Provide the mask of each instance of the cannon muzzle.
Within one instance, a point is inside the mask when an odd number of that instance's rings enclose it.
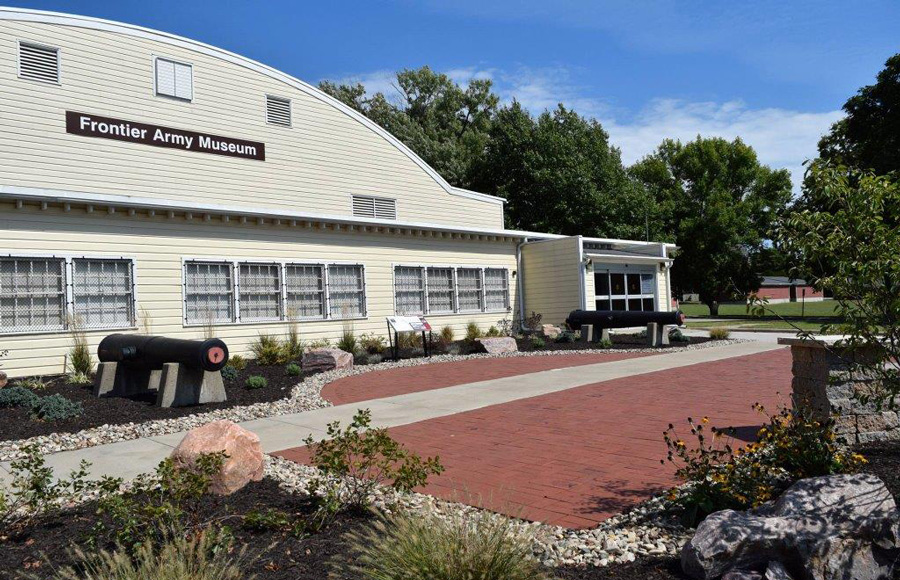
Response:
[[[227,345],[221,340],[216,338],[201,340],[187,340],[156,336],[121,334],[113,334],[104,338],[98,347],[98,357],[101,362],[119,362],[136,368],[161,369],[165,363],[179,363],[190,367],[212,372],[218,371],[226,365],[229,357]]]

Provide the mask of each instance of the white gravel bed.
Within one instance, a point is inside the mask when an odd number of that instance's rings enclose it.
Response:
[[[20,440],[0,441],[0,462],[16,458],[24,445],[36,445],[42,453],[47,454],[90,447],[140,438],[182,432],[215,420],[226,419],[237,422],[307,411],[332,406],[319,395],[324,385],[339,379],[375,371],[445,362],[485,358],[509,358],[535,356],[559,356],[563,355],[642,352],[660,353],[688,351],[728,345],[747,341],[738,339],[730,339],[696,344],[689,344],[674,351],[663,351],[653,348],[618,349],[604,350],[595,349],[519,352],[500,355],[479,354],[461,355],[441,355],[359,366],[343,371],[329,371],[308,377],[292,388],[290,397],[276,401],[202,412],[178,418],[149,420],[145,422],[98,426],[73,433],[57,433]]]
[[[533,556],[547,566],[603,566],[634,561],[639,556],[676,556],[692,534],[665,511],[666,499],[658,496],[637,506],[627,513],[607,519],[595,528],[576,530],[513,518],[500,514],[494,517],[511,519],[514,527],[533,540]],[[372,500],[375,507],[388,512],[397,508],[446,514],[455,513],[470,513],[480,509],[461,503],[440,500],[428,495],[416,493],[399,493],[387,488],[378,488]],[[282,486],[297,493],[307,494],[308,482],[320,474],[315,468],[275,457],[268,457],[266,465],[266,475],[280,482]]]

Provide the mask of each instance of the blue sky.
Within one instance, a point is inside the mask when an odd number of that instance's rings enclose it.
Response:
[[[689,139],[697,135],[740,136],[756,148],[764,163],[790,169],[799,180],[802,160],[814,155],[817,138],[840,116],[840,105],[862,85],[871,83],[887,58],[900,50],[900,1],[697,1],[453,0],[376,0],[349,2],[144,0],[6,1],[10,5],[83,14],[138,24],[190,37],[254,58],[312,83],[323,79],[363,81],[369,87],[390,92],[392,71],[426,64],[463,82],[474,76],[493,78],[504,101],[516,98],[536,113],[561,102],[601,121],[629,164],[649,152],[665,137]]]

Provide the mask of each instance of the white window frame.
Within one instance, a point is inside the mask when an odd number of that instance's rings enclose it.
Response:
[[[284,281],[285,277],[285,266],[276,262],[248,261],[240,261],[236,263],[235,271],[236,275],[235,280],[236,299],[238,304],[242,306],[243,296],[248,293],[244,291],[241,279],[243,268],[256,266],[267,267],[275,266],[277,268],[278,282],[278,287],[276,291],[265,293],[277,295],[276,300],[277,315],[273,317],[244,317],[242,313],[237,319],[248,322],[265,322],[286,320],[285,287]]]
[[[196,95],[193,71],[194,67],[193,63],[166,56],[158,55],[154,55],[152,58],[153,95],[186,103],[191,103],[195,100]],[[170,62],[176,65],[186,66],[190,68],[191,90],[191,98],[187,98],[174,95],[165,94],[159,92],[158,81],[158,60]]]
[[[659,308],[658,293],[658,282],[656,268],[642,267],[613,266],[602,264],[594,264],[593,275],[603,274],[607,275],[609,294],[597,294],[597,290],[596,281],[594,284],[594,308],[596,308],[596,300],[607,300],[610,309],[612,306],[612,300],[625,300],[625,311],[630,311],[628,301],[631,299],[639,299],[643,300],[649,298],[653,299],[653,310],[655,311]],[[632,295],[628,293],[628,275],[650,275],[652,278],[653,290],[652,294],[647,294],[643,293]],[[622,274],[625,276],[624,283],[624,294],[612,294],[611,274]]]
[[[64,309],[65,319],[61,328],[57,329],[40,329],[16,327],[10,328],[0,327],[0,336],[65,334],[71,331],[70,322],[75,315],[74,308],[74,293],[73,284],[74,280],[73,261],[78,259],[93,260],[117,260],[130,262],[131,278],[131,310],[132,320],[129,326],[104,326],[86,327],[84,331],[105,330],[132,330],[137,329],[137,315],[138,293],[137,285],[138,271],[136,260],[133,256],[93,254],[67,253],[21,252],[0,254],[0,258],[19,259],[49,259],[60,260],[64,262],[63,271],[65,290],[65,302]]]
[[[456,277],[455,268],[451,266],[431,265],[425,267],[426,306],[426,311],[430,314],[434,315],[455,314],[457,310],[456,291]],[[450,270],[450,287],[449,291],[450,297],[450,310],[433,310],[431,304],[432,304],[429,283],[429,270]],[[443,293],[445,290],[441,290]]]
[[[16,57],[17,77],[22,80],[43,83],[49,85],[54,85],[61,86],[63,73],[62,68],[62,52],[61,48],[43,43],[22,39],[17,39],[16,49],[17,49]],[[22,76],[21,61],[21,46],[23,44],[50,50],[54,50],[57,54],[57,80],[53,81],[40,79],[36,79]]]
[[[83,323],[82,328],[87,331],[90,330],[100,330],[135,327],[137,318],[136,303],[134,298],[135,290],[134,260],[115,258],[107,258],[74,256],[68,266],[71,273],[71,278],[67,285],[71,288],[72,299],[71,303],[73,319],[77,320],[78,315],[75,311],[75,307],[79,294],[75,285],[75,268],[76,262],[82,261],[107,262],[123,262],[128,264],[129,269],[130,287],[127,297],[130,304],[129,318],[131,326],[116,324],[93,324],[86,320]]]
[[[425,315],[428,311],[428,293],[427,270],[426,266],[414,265],[416,266],[402,265],[393,265],[393,285],[394,307],[394,312],[399,315]],[[421,288],[412,290],[406,289],[402,291],[412,293],[421,293],[421,303],[422,307],[420,311],[400,312],[398,308],[398,294],[401,290],[398,287],[398,282],[397,273],[398,269],[418,270],[421,277]]]
[[[287,269],[291,267],[310,267],[319,268],[321,272],[322,287],[321,291],[322,301],[321,299],[322,308],[321,315],[315,316],[297,316],[296,321],[305,321],[328,320],[328,286],[327,279],[328,273],[327,264],[322,262],[299,261],[284,262],[283,269],[284,273],[283,282],[284,294],[283,292],[284,309],[284,313],[286,320],[290,319],[288,312],[289,308],[288,299],[289,294],[301,292],[291,292],[288,283]]]
[[[396,271],[397,267],[412,268],[424,269],[425,302],[425,310],[424,315],[433,316],[446,316],[485,313],[510,313],[512,302],[512,297],[509,280],[511,269],[507,266],[456,265],[444,264],[414,264],[404,263],[392,263],[392,282],[393,310],[395,314],[400,315],[397,306],[397,288]],[[453,278],[452,283],[451,298],[453,305],[453,311],[431,311],[428,277],[429,268],[451,270]],[[459,298],[458,273],[461,270],[478,270],[481,281],[481,309],[477,310],[472,309],[464,310],[460,308]],[[484,270],[505,270],[507,282],[507,306],[502,309],[491,309],[487,308]]]
[[[503,285],[502,290],[504,293],[504,305],[502,311],[510,310],[511,304],[509,271],[507,268],[495,267],[488,267],[483,269],[482,274],[482,281],[484,301],[484,307],[486,312],[496,312],[501,310],[489,308],[488,303],[487,270],[503,272]]]
[[[268,259],[220,257],[192,257],[184,256],[182,260],[181,272],[182,280],[182,324],[186,329],[206,326],[204,322],[187,321],[186,267],[187,263],[203,263],[230,264],[233,274],[233,292],[232,296],[234,316],[234,320],[213,322],[213,326],[218,327],[222,326],[280,324],[289,321],[287,314],[287,291],[286,268],[290,266],[321,266],[323,270],[325,289],[325,317],[311,317],[298,318],[297,321],[324,321],[367,320],[369,311],[368,272],[365,264],[357,261],[330,261],[287,259]],[[240,264],[266,264],[279,266],[281,281],[281,292],[279,297],[280,317],[276,319],[246,319],[242,317],[240,305]],[[330,290],[328,266],[354,266],[362,269],[363,315],[345,318],[330,315]]]

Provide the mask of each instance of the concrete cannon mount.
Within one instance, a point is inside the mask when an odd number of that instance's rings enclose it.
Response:
[[[156,407],[176,407],[227,401],[227,397],[220,371],[209,371],[193,368],[177,363],[167,363],[159,370],[131,369],[124,364],[115,362],[101,362],[96,375],[93,394],[98,397],[105,396],[129,397],[150,392],[156,392]]]

